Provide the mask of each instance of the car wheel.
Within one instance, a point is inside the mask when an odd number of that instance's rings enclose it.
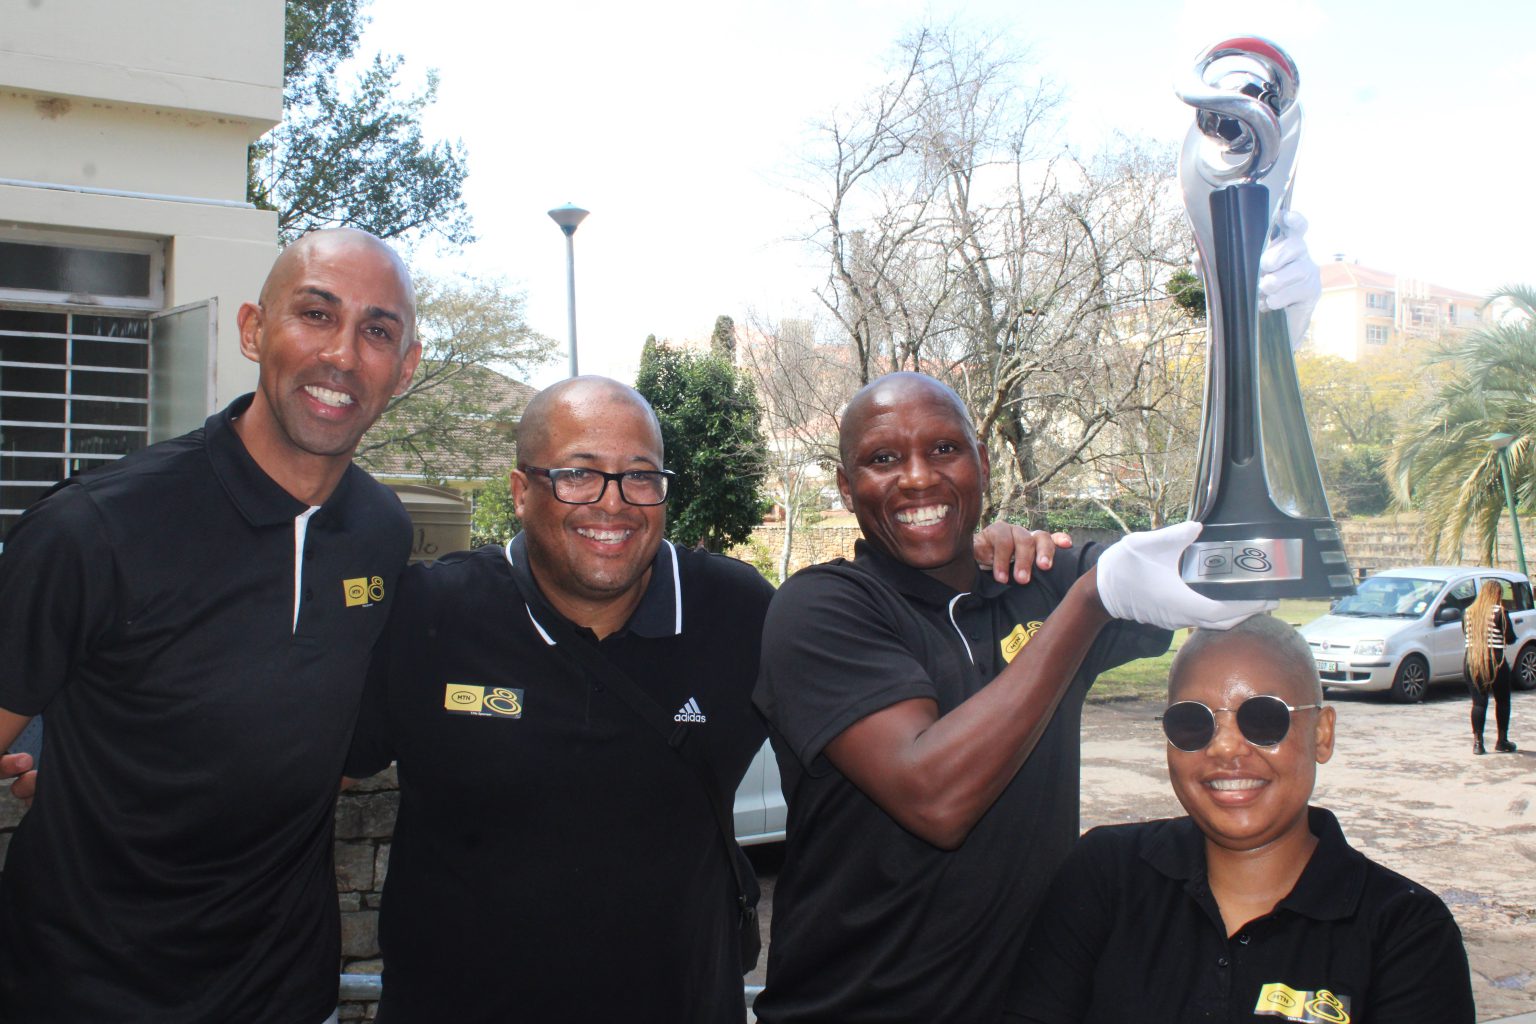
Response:
[[[1529,690],[1536,689],[1536,642],[1528,644],[1520,650],[1515,661],[1513,675],[1513,684],[1515,688],[1522,690]]]
[[[1427,662],[1420,655],[1407,655],[1400,664],[1395,675],[1390,691],[1392,699],[1401,703],[1412,703],[1422,701],[1426,695],[1429,679]]]

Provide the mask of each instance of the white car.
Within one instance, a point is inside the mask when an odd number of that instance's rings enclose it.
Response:
[[[782,791],[778,764],[769,743],[765,741],[749,766],[735,795],[734,806],[734,825],[737,842],[744,846],[780,842],[785,839],[787,808]]]
[[[1423,700],[1430,682],[1463,679],[1465,646],[1461,619],[1485,580],[1498,581],[1516,638],[1512,646],[1515,685],[1526,690],[1536,686],[1536,616],[1529,579],[1518,573],[1480,567],[1429,567],[1389,569],[1360,582],[1355,594],[1337,601],[1330,613],[1303,626],[1300,631],[1310,644],[1324,688],[1390,692],[1393,699],[1406,703]]]

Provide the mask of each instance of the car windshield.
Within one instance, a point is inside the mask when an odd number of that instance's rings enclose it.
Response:
[[[1379,576],[1370,578],[1360,583],[1355,594],[1344,598],[1333,608],[1332,614],[1365,617],[1418,617],[1424,613],[1444,585],[1443,581],[1413,578]]]

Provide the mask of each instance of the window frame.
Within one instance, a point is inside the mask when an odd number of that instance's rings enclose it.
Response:
[[[47,231],[25,228],[0,228],[0,242],[60,248],[149,255],[149,296],[137,296],[65,292],[0,286],[0,300],[9,304],[41,304],[56,308],[62,306],[80,310],[97,310],[110,316],[113,312],[136,313],[160,311],[165,306],[165,244],[163,239]]]

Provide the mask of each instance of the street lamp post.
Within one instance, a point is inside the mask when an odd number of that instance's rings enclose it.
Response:
[[[548,211],[548,215],[558,224],[566,238],[567,251],[569,349],[569,377],[578,376],[574,261],[574,234],[578,226],[588,215],[589,211],[569,203]]]
[[[1512,488],[1508,462],[1508,447],[1514,439],[1513,435],[1499,431],[1489,436],[1486,440],[1497,452],[1507,507],[1511,518],[1514,542],[1519,571],[1524,575],[1528,575],[1520,527]]]

